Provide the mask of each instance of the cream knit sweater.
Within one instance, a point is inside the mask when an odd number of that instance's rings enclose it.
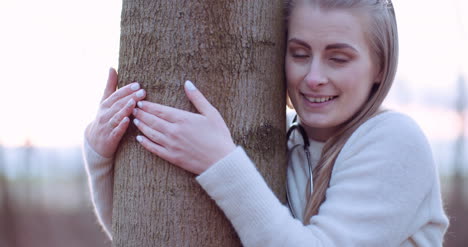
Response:
[[[196,178],[199,183],[224,212],[235,228],[244,246],[366,246],[442,246],[443,237],[448,225],[448,220],[443,210],[437,171],[428,142],[416,124],[409,117],[393,112],[385,112],[367,121],[355,131],[343,148],[336,161],[325,202],[321,205],[318,215],[312,217],[309,225],[303,225],[301,219],[296,219],[291,216],[290,209],[280,203],[265,182],[241,147],[237,149]],[[92,196],[98,218],[109,235],[112,207],[112,160],[100,157],[85,143],[84,152]],[[288,177],[291,209],[301,218],[305,206],[304,193],[308,177],[308,168],[295,157],[293,163],[288,169]],[[323,144],[312,141],[310,149],[315,163],[318,158]],[[297,141],[297,136],[292,138],[292,142]]]

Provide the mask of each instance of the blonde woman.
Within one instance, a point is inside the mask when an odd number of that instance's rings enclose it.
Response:
[[[415,122],[405,115],[381,109],[381,104],[391,87],[396,71],[398,55],[398,38],[394,10],[390,1],[376,0],[293,0],[287,2],[287,49],[285,57],[288,94],[295,110],[289,117],[288,145],[290,154],[287,178],[288,206],[282,205],[269,188],[241,146],[236,146],[220,114],[188,80],[185,85],[186,94],[201,114],[196,114],[141,100],[145,96],[138,84],[132,84],[114,92],[117,74],[112,71],[97,119],[86,130],[85,155],[97,213],[106,230],[110,228],[112,201],[112,159],[119,141],[129,123],[129,114],[135,115],[134,123],[143,135],[137,137],[137,141],[149,151],[190,172],[198,174],[196,179],[224,212],[235,228],[244,246],[441,246],[448,223],[442,204],[437,172],[427,140]],[[167,138],[165,134],[179,128],[178,138]],[[245,198],[241,204],[237,198]]]

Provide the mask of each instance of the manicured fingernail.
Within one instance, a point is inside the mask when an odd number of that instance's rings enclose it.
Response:
[[[137,107],[136,109],[135,107],[133,110],[133,115],[136,115],[138,111]]]
[[[143,106],[143,104],[140,100],[137,104],[139,108],[142,108]]]
[[[193,91],[197,89],[196,88],[192,82],[188,80],[185,82],[185,86],[189,91]]]
[[[128,119],[130,118],[126,117],[121,121],[124,123],[128,122],[130,120]]]
[[[140,90],[136,93],[136,96],[140,98],[143,97],[144,93],[144,90],[142,89]]]
[[[135,100],[134,99],[130,99],[127,104],[128,107],[130,107],[134,105],[135,104]]]
[[[134,82],[133,84],[132,82],[131,89],[131,90],[135,91],[139,89],[140,87],[139,83],[138,82]]]
[[[143,140],[142,136],[137,136],[136,138],[138,142],[142,142]]]
[[[137,125],[141,122],[137,119],[134,119],[133,121],[135,125]]]

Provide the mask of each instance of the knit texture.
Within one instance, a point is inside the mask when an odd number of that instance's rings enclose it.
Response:
[[[113,159],[103,157],[93,150],[85,137],[83,148],[83,153],[85,168],[88,176],[88,180],[92,202],[98,219],[108,237],[112,240],[112,236],[111,232],[112,222],[113,196]]]
[[[385,112],[369,120],[359,127],[346,143],[336,161],[325,202],[321,205],[318,215],[312,217],[309,225],[303,225],[301,221],[292,217],[288,208],[281,204],[267,185],[241,147],[197,177],[198,182],[215,201],[233,224],[244,246],[398,246],[442,246],[443,237],[448,225],[448,220],[443,210],[437,172],[428,142],[415,122],[405,115],[393,112]],[[301,200],[301,192],[293,192],[290,201],[291,207],[305,208],[305,200]],[[296,176],[288,170],[288,184],[292,180],[304,180],[307,176]],[[321,145],[311,145],[311,149],[321,149]],[[307,180],[294,183],[306,185]],[[290,190],[297,188],[290,185]]]

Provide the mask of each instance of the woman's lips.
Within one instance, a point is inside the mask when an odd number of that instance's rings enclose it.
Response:
[[[317,96],[313,96],[302,94],[302,95],[307,102],[313,104],[322,104],[330,102],[337,98],[339,96],[323,96],[321,95]]]
[[[322,103],[327,102],[333,100],[333,99],[337,97],[336,96],[332,96],[318,97],[314,97],[306,96],[304,95],[305,98],[312,103]]]

